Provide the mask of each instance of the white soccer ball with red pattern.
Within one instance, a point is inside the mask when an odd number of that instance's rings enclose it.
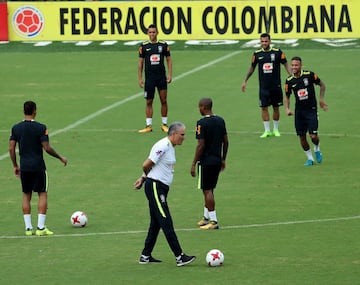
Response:
[[[209,251],[206,256],[206,262],[209,267],[214,267],[223,265],[224,261],[224,255],[220,250],[216,249],[213,249]]]
[[[83,212],[81,211],[77,211],[72,214],[70,221],[72,225],[72,226],[77,227],[85,227],[88,221],[87,215]]]

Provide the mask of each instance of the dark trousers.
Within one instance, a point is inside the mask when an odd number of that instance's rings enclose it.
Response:
[[[175,232],[172,219],[167,203],[167,195],[169,190],[169,186],[157,181],[148,178],[145,182],[145,193],[149,203],[150,217],[150,224],[145,242],[144,248],[142,252],[143,255],[150,256],[152,252],[156,242],[160,229],[162,229],[169,245],[175,256],[179,256],[182,252],[182,250]]]

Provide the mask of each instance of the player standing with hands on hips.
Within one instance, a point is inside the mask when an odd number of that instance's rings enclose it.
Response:
[[[195,154],[193,159],[190,173],[194,178],[196,175],[196,166],[198,166],[198,184],[199,189],[202,189],[204,197],[204,214],[202,219],[198,222],[198,226],[202,229],[206,230],[219,228],[215,207],[214,191],[217,184],[220,171],[225,170],[225,163],[229,144],[225,122],[223,118],[214,114],[212,111],[212,102],[211,98],[204,98],[199,101],[198,107],[201,114],[204,117],[198,120],[196,130],[196,138],[198,142],[196,147]]]
[[[160,96],[162,121],[161,130],[168,133],[167,119],[168,108],[167,101],[167,84],[172,82],[172,61],[168,44],[164,41],[158,41],[157,37],[158,35],[158,31],[156,26],[152,24],[148,28],[147,33],[149,37],[149,40],[142,43],[139,48],[138,73],[138,78],[139,86],[144,89],[144,97],[146,100],[146,127],[138,131],[140,133],[145,133],[152,132],[153,101],[154,99],[155,91],[156,87]],[[145,65],[145,84],[142,76],[144,67]],[[166,71],[164,64],[164,59],[166,59],[167,65],[167,76]]]
[[[161,228],[175,257],[177,266],[183,266],[188,264],[195,260],[196,256],[189,256],[183,253],[173,226],[173,222],[167,202],[167,196],[169,191],[169,187],[173,180],[175,162],[176,164],[175,149],[175,145],[181,145],[185,137],[185,125],[180,122],[175,122],[170,125],[167,137],[163,138],[154,144],[147,159],[143,162],[143,173],[141,177],[137,179],[134,185],[134,189],[140,189],[145,182],[145,193],[148,200],[150,215],[150,224],[142,253],[139,260],[139,264],[157,263],[162,262],[152,257],[152,252],[156,242],[160,230]]]
[[[45,125],[35,121],[37,110],[36,103],[32,101],[28,101],[24,103],[24,120],[12,127],[9,143],[9,153],[14,169],[15,175],[21,179],[23,196],[22,207],[25,226],[25,235],[30,236],[34,234],[31,219],[31,204],[32,192],[37,192],[39,197],[38,206],[38,220],[37,229],[34,233],[38,236],[42,236],[53,235],[53,232],[48,229],[45,225],[48,205],[47,195],[48,179],[45,163],[43,157],[43,149],[50,155],[60,160],[66,167],[67,163],[67,159],[59,154],[50,146],[47,127]],[[16,154],[16,148],[17,142],[19,146],[20,166],[18,166]]]
[[[281,72],[280,67],[282,63],[290,76],[291,70],[287,62],[286,56],[281,50],[270,46],[271,42],[270,35],[264,32],[260,37],[261,49],[254,52],[252,58],[250,67],[241,86],[243,92],[245,92],[247,82],[255,70],[257,64],[258,66],[259,88],[259,105],[262,110],[262,118],[265,131],[260,137],[261,139],[273,136],[280,137],[279,127],[280,113],[279,108],[283,103],[283,96],[281,82]],[[270,125],[270,117],[268,109],[269,105],[273,107],[273,132],[271,132]]]
[[[285,100],[285,107],[287,115],[291,116],[293,113],[290,109],[290,96],[293,91],[296,100],[295,107],[295,126],[296,132],[299,137],[301,145],[307,157],[307,160],[304,165],[307,166],[311,166],[314,164],[314,160],[306,135],[308,131],[311,139],[311,140],[314,145],[314,150],[317,162],[322,163],[322,154],[320,150],[320,142],[318,134],[318,120],[317,103],[314,85],[315,84],[320,86],[320,94],[319,105],[324,111],[328,111],[328,105],[325,103],[324,98],[326,86],[314,72],[305,70],[302,69],[302,61],[300,57],[293,57],[291,61],[291,66],[293,75],[287,78],[285,84],[285,91],[286,95]]]

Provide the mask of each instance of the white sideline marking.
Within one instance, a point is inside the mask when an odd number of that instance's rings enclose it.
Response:
[[[354,216],[331,218],[306,220],[290,221],[278,222],[255,224],[242,225],[226,226],[221,226],[219,230],[234,229],[259,228],[275,226],[281,226],[302,224],[313,223],[333,222],[360,219],[360,215]],[[142,234],[147,233],[147,230],[134,230],[130,231],[105,232],[92,233],[88,233],[66,234],[56,234],[50,238],[61,237],[80,237],[93,236],[116,235],[123,235],[138,234]],[[38,238],[35,236],[30,237],[28,236],[0,236],[0,239],[13,239],[34,238]],[[188,228],[184,229],[176,229],[177,232],[182,231],[200,231],[200,228]]]
[[[143,96],[143,92],[139,92],[124,99],[97,111],[79,120],[74,123],[67,126],[62,129],[56,130],[51,133],[51,137],[52,136],[65,132],[74,128],[108,111],[135,99],[141,96]],[[172,82],[174,82],[185,77],[215,64],[231,57],[238,54],[244,51],[236,51],[231,53],[217,59],[209,62],[205,64],[183,73],[173,78]],[[3,160],[10,155],[6,153],[0,156],[0,161]]]

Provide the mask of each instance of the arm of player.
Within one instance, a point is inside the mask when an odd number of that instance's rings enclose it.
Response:
[[[325,111],[329,110],[328,109],[328,105],[325,103],[324,99],[326,87],[324,83],[325,82],[320,81],[319,83],[320,87],[320,97],[319,104],[321,108]]]
[[[191,176],[195,177],[196,175],[196,166],[204,150],[205,146],[205,140],[203,139],[198,139],[198,143],[195,150],[195,154],[193,159],[190,172]]]
[[[154,162],[148,158],[148,159],[145,160],[143,164],[143,174],[135,181],[134,185],[134,189],[136,190],[141,189],[142,186],[145,181],[146,181],[147,175],[150,171],[154,164]]]
[[[254,65],[251,65],[247,73],[241,86],[242,92],[245,92],[246,88],[247,81],[251,76],[253,73],[255,69],[253,66]]]
[[[15,176],[18,177],[20,176],[20,169],[17,163],[16,152],[16,141],[12,140],[10,140],[9,143],[9,155],[12,162]]]
[[[167,56],[166,58],[167,62],[167,83],[171,83],[172,81],[172,61],[171,56]]]
[[[138,83],[141,88],[145,87],[144,86],[144,82],[142,76],[143,72],[144,58],[140,57],[139,56],[138,65]]]

